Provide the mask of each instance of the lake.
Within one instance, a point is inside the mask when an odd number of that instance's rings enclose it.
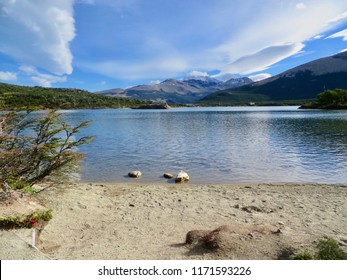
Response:
[[[133,110],[129,109],[107,110],[79,110],[65,111],[65,116],[71,124],[76,124],[84,120],[92,120],[92,125],[83,130],[83,134],[96,136],[95,141],[81,148],[87,155],[81,167],[81,180],[91,182],[126,182],[134,180],[127,177],[128,171],[139,170],[143,173],[141,178],[135,180],[145,182],[167,182],[162,176],[166,171],[175,174],[184,169],[189,175],[192,183],[278,182],[300,183],[307,182],[330,183],[347,183],[347,111],[299,110],[295,107],[225,107],[203,108],[181,108],[166,110]]]

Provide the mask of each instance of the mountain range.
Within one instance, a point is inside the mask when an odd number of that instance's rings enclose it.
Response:
[[[262,104],[266,103],[271,104],[296,104],[315,99],[317,95],[325,90],[338,88],[347,89],[347,51],[331,56],[315,60],[291,69],[270,78],[255,82],[246,77],[235,77],[223,82],[208,76],[190,77],[179,80],[169,79],[154,85],[141,85],[125,89],[114,89],[93,93],[77,89],[30,87],[0,83],[0,109],[51,108],[62,108],[66,109],[81,108],[103,108],[136,107],[144,104],[148,104],[148,100],[165,102],[173,104],[197,103],[203,105],[242,105],[251,103]]]
[[[251,102],[265,102],[314,99],[317,95],[325,90],[338,88],[347,89],[347,51],[331,56],[315,60],[291,69],[272,77],[240,87],[218,91],[203,98],[200,102],[207,104],[226,104],[230,105]]]
[[[126,89],[113,89],[97,92],[98,94],[121,97],[129,97],[137,99],[148,100],[173,104],[195,103],[209,94],[220,90],[233,88],[242,86],[253,82],[252,80],[246,77],[238,78],[232,78],[224,82],[207,76],[200,76],[196,77],[188,77],[181,80],[169,79],[163,81],[163,82],[153,85],[142,85],[136,86]]]

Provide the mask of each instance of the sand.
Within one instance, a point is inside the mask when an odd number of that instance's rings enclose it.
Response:
[[[54,217],[43,230],[37,248],[41,254],[35,254],[35,258],[62,259],[174,259],[277,259],[287,248],[296,249],[310,248],[315,240],[327,237],[336,239],[343,249],[347,250],[347,185],[293,184],[215,184],[204,185],[159,183],[154,184],[140,183],[133,183],[104,184],[74,183],[59,185],[39,193],[39,198],[54,211]],[[222,232],[217,236],[223,240],[218,249],[212,250],[201,247],[201,243],[196,240],[191,244],[185,244],[187,231],[204,229],[207,233],[223,225],[233,229]],[[8,233],[0,232],[0,245],[13,242],[11,254],[1,246],[0,259],[32,259],[31,255],[16,247],[21,241],[29,238],[27,232],[12,231],[12,236],[19,236],[18,242],[9,238]],[[266,227],[263,231],[257,229]]]

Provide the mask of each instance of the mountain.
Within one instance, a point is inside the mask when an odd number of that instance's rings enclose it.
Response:
[[[191,103],[197,102],[197,101],[211,93],[220,90],[228,88],[237,87],[251,83],[253,81],[247,77],[239,78],[232,78],[224,82],[218,80],[207,76],[197,77],[187,77],[181,80],[168,79],[158,84],[152,85],[141,85],[122,90],[123,89],[114,89],[97,92],[99,94],[113,96],[118,96],[129,97],[143,100],[160,101],[174,104]]]
[[[317,95],[325,90],[338,88],[347,89],[347,51],[331,56],[315,60],[291,69],[282,73],[264,80],[240,87],[218,91],[207,96],[200,101],[201,103],[216,104],[230,104],[254,102],[264,102],[314,99]]]

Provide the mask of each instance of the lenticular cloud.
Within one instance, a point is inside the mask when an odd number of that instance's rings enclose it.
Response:
[[[73,13],[73,0],[22,0],[20,1],[6,0],[0,3],[0,37],[2,38],[0,42],[0,52],[6,54],[22,64],[30,65],[53,73],[59,75],[72,73],[72,56],[69,45],[75,36],[75,31]]]
[[[293,43],[291,44],[286,44],[268,47],[263,49],[255,54],[249,55],[242,57],[230,64],[225,67],[227,71],[235,73],[240,73],[245,74],[264,70],[271,65],[283,59],[296,53],[301,50],[305,45],[301,43]]]

